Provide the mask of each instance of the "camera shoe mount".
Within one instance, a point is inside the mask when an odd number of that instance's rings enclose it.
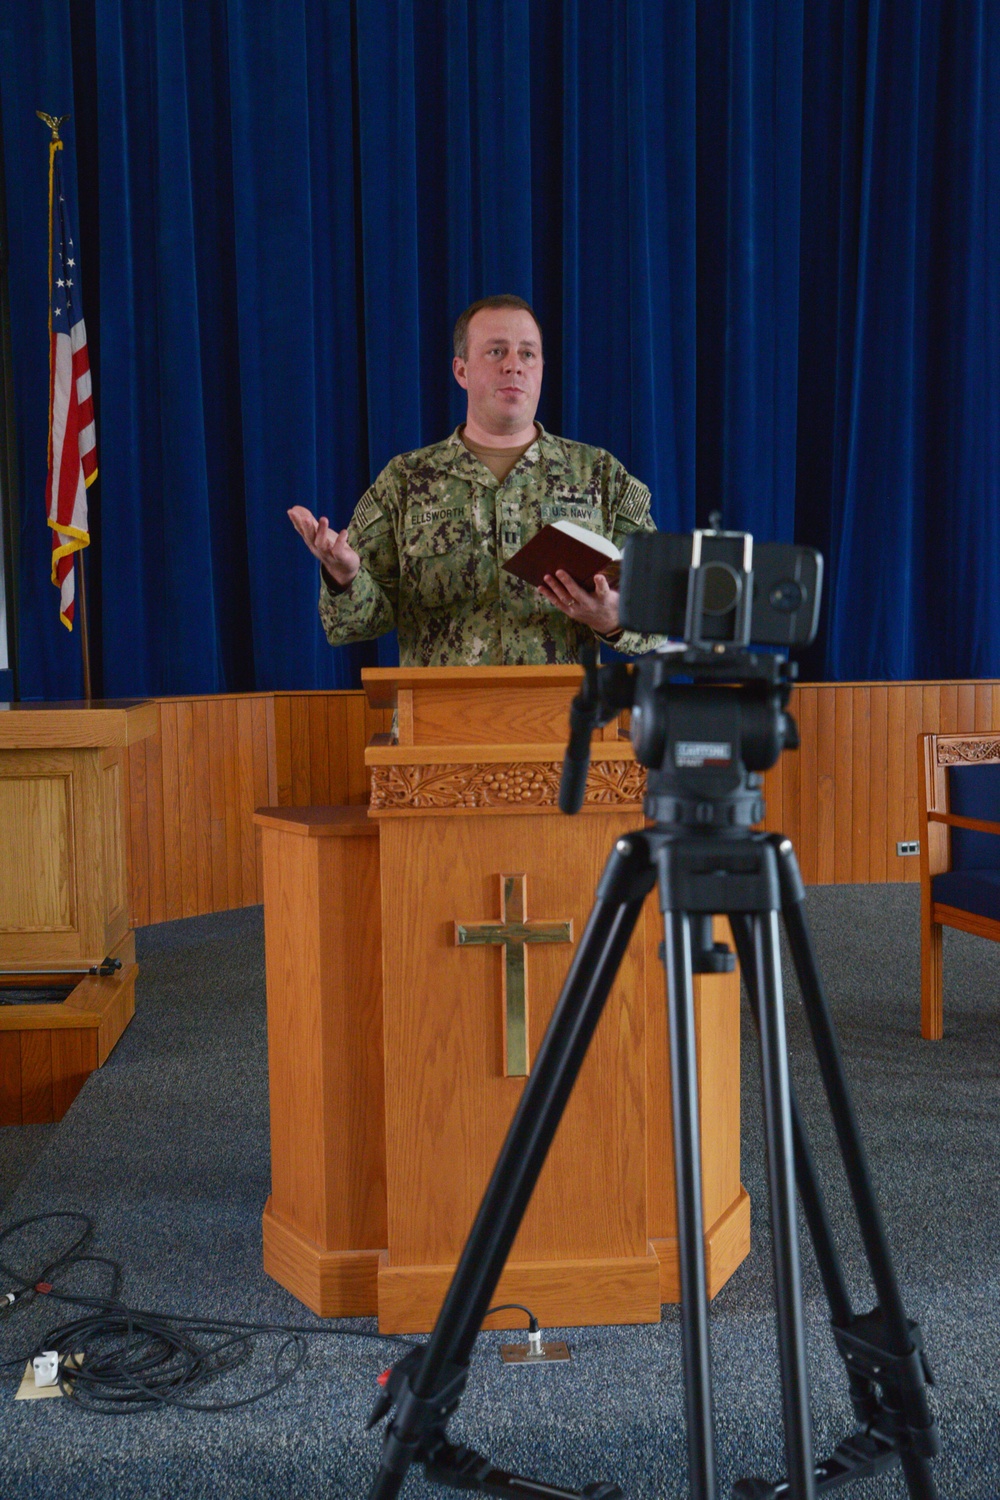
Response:
[[[579,1492],[507,1473],[446,1436],[447,1424],[460,1402],[475,1341],[647,895],[658,885],[666,965],[690,1497],[716,1500],[717,1487],[704,1252],[693,974],[731,968],[735,957],[712,939],[712,916],[727,916],[759,1035],[787,1477],[777,1482],[743,1477],[732,1488],[733,1500],[812,1500],[841,1484],[900,1462],[911,1500],[937,1500],[930,1461],[940,1447],[925,1388],[931,1381],[919,1329],[905,1314],[804,912],[804,889],[790,840],[752,828],[763,818],[762,773],[798,741],[787,707],[792,671],[782,658],[716,646],[601,668],[588,657],[584,685],[571,710],[571,734],[560,793],[561,810],[574,813],[582,803],[592,731],[630,706],[636,756],[649,770],[645,812],[653,825],[618,839],[600,880],[590,917],[431,1336],[388,1371],[369,1426],[386,1418],[381,1464],[368,1500],[394,1500],[412,1463],[420,1462],[429,1478],[456,1489],[545,1500],[625,1500],[616,1484],[595,1482]],[[778,933],[781,913],[877,1300],[872,1312],[854,1313],[789,1076]],[[814,1459],[808,1390],[795,1190],[799,1191],[858,1425],[823,1462]]]

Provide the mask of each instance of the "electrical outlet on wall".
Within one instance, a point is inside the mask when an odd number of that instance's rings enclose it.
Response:
[[[896,845],[896,850],[897,856],[902,857],[914,856],[919,855],[919,841],[913,840],[911,841],[898,841]]]

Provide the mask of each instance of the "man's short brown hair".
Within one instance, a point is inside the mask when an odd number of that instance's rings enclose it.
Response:
[[[540,321],[531,306],[523,299],[513,294],[499,294],[480,299],[471,304],[459,317],[455,325],[453,337],[453,344],[455,356],[463,360],[467,359],[468,349],[468,329],[471,318],[481,310],[501,308],[512,308],[526,311],[532,318],[538,328],[540,342],[542,337]]]

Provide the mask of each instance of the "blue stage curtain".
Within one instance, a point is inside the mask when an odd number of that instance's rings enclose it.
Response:
[[[45,431],[45,133],[33,110],[73,111],[73,89],[98,89],[79,111],[81,196],[96,205],[82,260],[100,320],[88,329],[99,366],[99,527],[94,550],[98,688],[115,695],[354,685],[362,663],[393,659],[394,639],[331,652],[316,620],[317,568],[287,522],[286,508],[300,502],[344,526],[358,497],[391,454],[438,439],[462,417],[462,394],[450,377],[452,320],[471,299],[502,288],[532,300],[545,328],[546,373],[540,419],[552,430],[608,447],[652,487],[658,525],[683,530],[720,508],[726,524],[821,546],[829,568],[822,640],[806,660],[810,675],[843,678],[1000,675],[1000,613],[996,601],[998,431],[997,194],[999,19],[987,0],[943,8],[938,0],[699,0],[584,6],[573,0],[272,0],[0,0],[0,48],[22,495],[21,685],[24,696],[69,697],[79,691],[78,644],[59,626],[47,570],[43,508]]]
[[[1000,675],[1000,606],[997,585],[1000,532],[1000,363],[998,195],[1000,188],[1000,14],[990,0],[943,6],[934,0],[873,0],[867,5],[806,9],[806,25],[831,42],[840,97],[821,76],[818,47],[811,53],[814,115],[802,218],[813,259],[803,256],[803,320],[813,318],[800,406],[821,452],[805,455],[810,485],[800,487],[799,527],[825,542],[830,572],[825,667],[832,679],[974,678]],[[811,299],[824,309],[819,318],[805,308]]]

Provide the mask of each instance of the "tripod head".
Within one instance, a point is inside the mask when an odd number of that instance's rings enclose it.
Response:
[[[786,709],[796,669],[787,659],[718,644],[711,648],[692,647],[661,651],[630,664],[598,665],[594,649],[584,651],[584,683],[570,710],[570,739],[563,765],[559,804],[563,813],[577,813],[584,798],[592,732],[626,708],[632,709],[630,735],[637,759],[650,770],[643,810],[654,823],[717,835],[743,835],[763,817],[762,773],[775,764],[784,748],[798,748],[797,727]]]

